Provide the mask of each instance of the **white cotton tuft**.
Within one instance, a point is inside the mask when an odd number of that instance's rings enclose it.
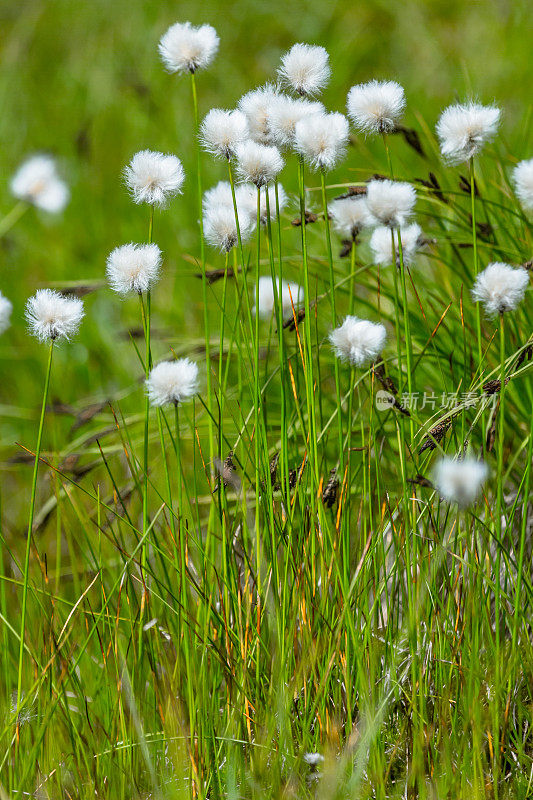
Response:
[[[329,56],[326,50],[320,46],[314,46],[301,43],[294,45],[289,51],[282,56],[281,63],[278,73],[282,81],[300,95],[312,96],[318,94],[328,82],[331,72],[329,62]]]
[[[333,169],[338,162],[344,155],[349,135],[349,128],[347,119],[341,114],[336,112],[315,114],[303,118],[295,125],[295,140],[294,145],[297,152],[301,154],[312,169],[327,171]]]
[[[253,308],[253,314],[258,313],[261,318],[266,319],[270,318],[275,312],[275,302],[274,285],[271,277],[264,276],[259,278],[258,296],[256,296],[256,302]],[[291,318],[293,314],[293,305],[295,309],[303,300],[303,288],[297,284],[292,282],[282,281],[281,298],[283,309],[283,319]],[[278,303],[279,299],[280,284],[279,278],[276,278],[276,287],[278,295]]]
[[[68,339],[76,333],[84,315],[83,302],[77,298],[63,296],[59,292],[48,289],[37,290],[35,295],[28,300],[26,306],[26,318],[31,334],[41,341],[54,341],[61,338]]]
[[[360,367],[366,363],[373,362],[380,354],[385,344],[387,336],[385,328],[382,324],[360,319],[355,316],[347,316],[341,325],[330,333],[329,338],[336,356],[342,360]]]
[[[165,361],[154,366],[146,380],[146,388],[149,400],[152,406],[160,407],[167,405],[177,405],[192,398],[198,391],[198,365],[188,358],[182,358],[174,361]]]
[[[365,133],[386,133],[394,130],[402,115],[405,107],[405,97],[403,87],[395,81],[380,81],[374,80],[367,83],[353,86],[348,93],[347,104],[348,115],[357,129]]]
[[[272,99],[267,110],[267,127],[271,142],[281,149],[293,146],[295,134],[295,126],[299,121],[312,114],[324,113],[324,106],[319,102],[313,102],[303,98],[294,98],[280,93]]]
[[[334,229],[342,236],[348,238],[355,239],[360,230],[372,225],[374,221],[368,209],[365,196],[352,196],[332,201],[329,207]]]
[[[68,187],[59,177],[54,159],[46,155],[36,155],[27,159],[19,168],[11,179],[10,188],[13,195],[17,198],[33,205],[49,213],[60,213],[65,207],[68,202],[70,195]]]
[[[161,252],[157,244],[137,244],[131,243],[115,248],[108,257],[106,268],[107,275],[111,288],[120,294],[127,294],[132,292],[141,294],[149,291],[158,279],[161,265]]]
[[[238,234],[233,205],[214,205],[209,205],[204,209],[203,220],[204,237],[209,244],[226,253],[238,244]],[[253,222],[246,209],[242,213],[238,202],[238,216],[241,241],[245,242],[250,236],[253,231]]]
[[[0,334],[4,332],[8,328],[10,324],[10,319],[12,311],[12,304],[0,291]]]
[[[193,26],[189,22],[173,24],[161,38],[158,48],[161,58],[170,73],[192,73],[205,68],[212,62],[218,50],[219,44],[219,38],[214,28],[209,25]]]
[[[488,475],[488,468],[486,464],[473,458],[466,458],[461,460],[445,457],[438,461],[435,468],[435,487],[442,498],[448,502],[456,504],[464,508],[474,503]]]
[[[324,756],[317,752],[312,753],[310,752],[304,754],[303,758],[306,763],[310,766],[315,767],[324,762]]]
[[[170,199],[181,192],[185,174],[180,160],[174,155],[144,150],[135,154],[125,170],[125,180],[135,203],[145,203],[162,206]]]
[[[392,255],[392,248],[391,229],[384,226],[380,226],[374,230],[370,240],[370,246],[375,264],[388,265],[392,264],[393,260]],[[420,227],[416,222],[400,229],[403,259],[404,265],[411,264],[421,244],[422,232]],[[397,232],[395,232],[394,242],[395,240],[396,265],[400,266]]]
[[[259,144],[268,145],[276,144],[272,139],[269,128],[268,119],[271,106],[276,101],[279,96],[278,89],[272,84],[265,84],[267,85],[251,91],[242,96],[239,102],[239,109],[245,114],[248,124],[251,139]]]
[[[284,166],[284,162],[279,151],[276,147],[258,144],[252,140],[248,140],[238,146],[236,153],[237,159],[237,172],[241,180],[247,182],[252,183],[256,186],[264,186],[274,181],[277,176]]]
[[[404,226],[406,222],[411,215],[416,201],[416,191],[409,183],[386,180],[373,180],[368,183],[366,197],[368,209],[375,219],[376,224],[380,224],[393,228]]]
[[[516,194],[526,212],[533,211],[533,159],[520,161],[514,169],[512,175],[513,181],[515,188]]]
[[[472,291],[472,296],[475,302],[481,302],[484,306],[487,314],[492,317],[505,312],[515,310],[523,298],[529,282],[528,272],[523,267],[515,268],[507,264],[499,262],[490,263],[476,278]]]
[[[216,157],[230,159],[235,153],[237,146],[249,138],[249,131],[246,117],[242,111],[234,110],[212,109],[205,117],[200,128],[200,138],[204,149]]]
[[[441,152],[444,158],[452,164],[456,164],[467,161],[478,153],[486,142],[491,140],[496,134],[499,125],[501,113],[499,108],[492,106],[485,106],[472,102],[464,104],[458,104],[450,106],[443,111],[436,127],[437,136],[440,140]]]
[[[250,234],[255,224],[256,218],[256,195],[257,191],[256,187],[250,184],[239,184],[235,189],[235,196],[238,212],[240,228],[244,231],[249,230]],[[230,182],[225,181],[221,181],[204,193],[202,207],[203,207],[204,217],[214,214],[217,209],[224,208],[229,209],[234,216],[234,208]]]

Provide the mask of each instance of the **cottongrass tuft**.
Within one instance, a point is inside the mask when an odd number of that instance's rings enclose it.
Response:
[[[329,336],[335,355],[342,360],[356,366],[361,366],[374,361],[381,353],[386,341],[387,335],[384,325],[348,315],[340,326],[333,330]]]
[[[436,127],[437,135],[440,141],[441,152],[444,158],[452,164],[456,164],[467,161],[478,153],[486,142],[491,140],[497,133],[501,114],[500,109],[494,106],[485,106],[472,102],[464,104],[457,104],[450,106],[443,111]]]
[[[471,292],[474,301],[482,303],[488,316],[492,317],[505,312],[515,310],[523,298],[529,282],[528,272],[523,267],[515,268],[505,263],[495,262],[488,265],[477,277]]]
[[[131,243],[115,248],[108,257],[106,267],[107,276],[112,289],[120,294],[125,295],[132,292],[140,294],[148,292],[158,279],[161,265],[161,252],[157,244],[137,244]]]
[[[370,213],[364,196],[354,196],[335,200],[329,205],[329,209],[332,219],[334,228],[341,236],[354,239],[361,230],[372,225],[374,221],[373,217]]]
[[[235,153],[237,146],[249,138],[249,133],[247,119],[244,113],[239,110],[212,109],[207,114],[200,127],[200,139],[205,150],[216,157],[229,160]]]
[[[392,264],[392,246],[391,231],[389,227],[381,226],[374,230],[370,239],[370,248],[372,252],[373,260],[375,264],[388,265]],[[422,231],[420,227],[416,222],[405,227],[399,228],[401,237],[403,261],[405,265],[412,263],[417,251],[421,245]],[[395,240],[396,264],[399,265],[399,251],[397,237],[396,235]]]
[[[30,333],[40,341],[53,341],[63,338],[69,339],[77,333],[84,314],[83,302],[77,298],[64,296],[55,290],[47,289],[41,289],[27,301],[25,314]]]
[[[374,80],[367,83],[353,86],[348,93],[347,104],[348,115],[357,129],[365,133],[386,133],[394,130],[402,115],[405,107],[405,97],[403,87],[395,81],[380,81]]]
[[[177,405],[192,398],[198,391],[198,365],[188,358],[183,358],[173,361],[163,361],[152,368],[146,381],[146,388],[149,400],[152,406],[159,407],[170,405]]]
[[[520,161],[513,170],[512,177],[515,188],[516,194],[525,211],[533,211],[533,159]]]
[[[296,150],[306,161],[312,169],[327,171],[333,169],[338,162],[344,155],[349,135],[349,127],[347,119],[342,114],[335,112],[333,113],[318,113],[303,118],[295,125],[295,139],[294,146]]]
[[[294,145],[295,127],[299,121],[312,114],[325,112],[322,103],[308,100],[304,98],[295,98],[279,93],[271,102],[267,110],[267,125],[271,142],[280,148],[287,148]]]
[[[282,81],[300,95],[313,96],[319,93],[329,81],[331,71],[329,63],[329,56],[324,47],[298,43],[282,56],[281,65],[278,71],[279,76]]]
[[[258,187],[264,186],[274,181],[284,165],[284,161],[277,147],[261,145],[252,140],[248,140],[238,146],[236,151],[237,161],[237,172],[241,180],[253,184]]]
[[[386,180],[373,180],[368,183],[366,198],[368,208],[378,224],[384,225],[390,228],[397,228],[403,226],[411,215],[416,201],[416,191],[409,183]]]
[[[31,204],[40,209],[50,213],[59,213],[65,208],[70,196],[69,190],[64,181],[59,178],[55,160],[47,155],[35,155],[24,161],[11,179],[10,188],[13,195],[18,199]]]
[[[125,169],[125,180],[135,203],[146,203],[152,205],[163,206],[168,200],[181,192],[185,176],[181,162],[176,156],[148,150],[144,150],[135,154],[130,163]]]
[[[258,294],[256,297],[256,302],[253,308],[253,314],[258,313],[260,318],[269,319],[275,311],[275,298],[273,281],[271,276],[263,276],[259,278]],[[304,295],[302,287],[293,282],[284,280],[281,284],[281,297],[283,313],[283,318],[286,319],[293,317],[293,305],[295,309],[302,301]],[[276,276],[276,288],[279,302],[280,283],[279,278]]]
[[[173,24],[161,38],[158,47],[161,58],[170,73],[193,73],[208,66],[213,60],[218,50],[219,44],[219,38],[214,28],[209,25],[194,26],[189,22]]]
[[[249,92],[242,96],[238,105],[240,110],[245,114],[248,124],[251,139],[259,144],[268,145],[274,144],[269,127],[269,114],[272,104],[276,102],[279,95],[279,91],[275,85],[268,83],[263,86]]]
[[[435,467],[435,486],[440,496],[449,503],[454,503],[464,509],[475,502],[488,475],[488,467],[484,462],[471,458],[457,459],[446,457],[439,460]]]
[[[9,327],[10,323],[10,319],[12,311],[12,305],[11,301],[7,298],[0,292],[0,335]]]
[[[224,205],[210,204],[204,207],[203,220],[204,237],[209,244],[224,253],[228,253],[238,242],[238,234],[234,211],[233,203]],[[249,209],[241,205],[237,197],[239,228],[242,243],[248,241],[254,229],[253,219]]]
[[[310,767],[315,767],[324,762],[324,757],[322,754],[315,752],[314,753],[308,752],[303,755],[304,760]]]

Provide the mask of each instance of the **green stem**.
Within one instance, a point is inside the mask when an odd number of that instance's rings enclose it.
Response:
[[[500,402],[498,424],[498,466],[497,479],[496,526],[497,532],[495,572],[495,646],[496,654],[495,677],[495,728],[494,732],[495,784],[498,780],[499,768],[499,754],[500,750],[499,739],[500,728],[499,721],[499,710],[501,682],[501,664],[500,660],[501,638],[500,624],[501,602],[501,588],[500,584],[501,558],[503,528],[502,524],[503,502],[504,450],[505,398],[505,317],[501,312],[499,330],[500,360]]]
[[[47,400],[50,382],[54,342],[53,339],[50,343],[41,410],[34,464],[27,534],[24,568],[20,634],[17,689],[17,727],[22,691],[22,678],[26,620],[28,587],[29,581],[29,565],[33,523],[35,510],[36,492],[38,470]]]
[[[199,137],[199,121],[197,92],[195,74],[191,72],[191,82],[196,152],[197,200],[200,240],[200,252],[202,283],[202,294],[204,317],[205,349],[206,361],[206,403],[208,411],[208,422],[209,456],[211,465],[215,453],[214,442],[214,432],[212,412],[211,370],[209,320],[207,297],[207,279],[205,274],[206,270],[205,247],[203,228],[202,192],[201,149]]]
[[[14,206],[0,221],[0,238],[4,236],[18,221],[30,207],[30,205],[26,201],[22,200],[17,203]]]

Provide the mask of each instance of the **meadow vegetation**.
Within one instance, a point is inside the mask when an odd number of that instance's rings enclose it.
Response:
[[[205,61],[176,63],[176,39],[158,44],[178,13],[171,2],[58,3],[13,3],[0,12],[5,34],[0,55],[2,185],[0,189],[1,292],[14,306],[1,338],[0,798],[282,798],[526,798],[533,795],[532,498],[533,425],[531,260],[533,192],[526,4],[401,3],[271,4],[180,4],[179,19],[216,27],[219,47],[208,30],[200,41]],[[265,90],[266,118],[246,93],[279,79],[283,87]],[[22,162],[36,153],[50,154],[17,173]],[[296,41],[327,50],[290,51]],[[352,89],[375,79],[393,84]],[[205,117],[211,108],[239,110]],[[0,328],[10,310],[0,302]]]

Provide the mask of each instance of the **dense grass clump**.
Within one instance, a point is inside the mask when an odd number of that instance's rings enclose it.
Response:
[[[533,413],[531,255],[531,152],[515,132],[523,111],[476,102],[419,108],[411,104],[409,86],[392,81],[344,85],[335,103],[316,95],[345,72],[345,55],[299,44],[283,55],[276,83],[276,60],[265,50],[261,89],[240,99],[220,86],[236,67],[213,28],[174,24],[160,43],[160,54],[171,73],[165,91],[180,93],[179,139],[163,113],[159,130],[132,115],[138,142],[121,150],[97,213],[63,183],[65,167],[41,155],[5,187],[0,232],[6,262],[13,250],[21,273],[0,285],[0,354],[5,364],[2,493],[0,797],[129,798],[136,797],[527,798],[533,774],[531,604]],[[143,43],[139,92],[148,92],[163,28]],[[100,181],[97,158],[89,175],[82,176],[90,135],[80,129],[77,160],[81,186]],[[78,225],[70,251],[60,247],[62,230]],[[83,232],[84,219],[99,235],[90,243]],[[41,248],[46,270],[30,267]]]

